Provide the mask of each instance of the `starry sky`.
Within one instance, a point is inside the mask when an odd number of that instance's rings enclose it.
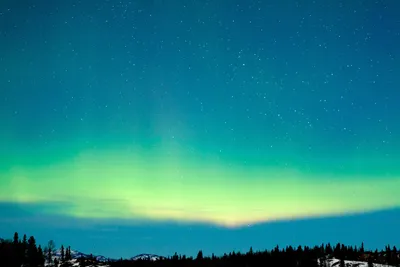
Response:
[[[270,1],[238,0],[66,1],[26,0],[21,2],[2,0],[0,7],[0,236],[9,237],[16,230],[37,236],[44,243],[53,238],[57,243],[67,242],[76,249],[115,257],[146,253],[171,254],[175,251],[194,255],[201,247],[208,253],[291,244],[316,244],[335,241],[358,243],[365,241],[374,248],[399,239],[399,234],[393,234],[394,226],[400,222],[400,90],[400,33],[399,2],[394,0],[384,1]]]

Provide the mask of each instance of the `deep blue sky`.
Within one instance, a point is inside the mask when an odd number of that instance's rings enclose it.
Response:
[[[88,253],[99,254],[109,257],[130,257],[142,253],[154,253],[167,256],[175,253],[196,256],[199,249],[208,255],[212,253],[219,255],[233,251],[248,251],[251,245],[256,250],[273,249],[277,244],[281,247],[288,245],[307,245],[312,246],[330,242],[332,245],[338,242],[359,246],[363,241],[366,249],[383,249],[387,244],[399,246],[399,235],[397,229],[400,222],[400,209],[389,210],[359,215],[267,223],[236,229],[227,229],[215,226],[196,224],[185,225],[174,223],[156,223],[132,224],[132,222],[114,221],[100,223],[92,220],[77,220],[65,217],[45,216],[36,216],[33,212],[37,207],[30,207],[29,212],[24,206],[7,204],[1,204],[0,209],[1,214],[7,214],[7,219],[0,218],[0,235],[11,239],[15,230],[21,233],[33,233],[39,244],[46,244],[49,239],[55,240],[57,246],[68,244],[74,249]]]
[[[400,240],[394,225],[399,222],[400,154],[400,22],[398,1],[254,1],[250,0],[132,1],[4,1],[0,1],[0,204],[0,236],[11,237],[14,231],[36,236],[42,244],[50,238],[80,250],[114,257],[135,255],[142,252],[168,254],[175,252],[193,254],[201,248],[207,253],[219,253],[236,249],[261,248],[291,244],[315,244],[340,241],[358,245],[363,240],[371,249]]]

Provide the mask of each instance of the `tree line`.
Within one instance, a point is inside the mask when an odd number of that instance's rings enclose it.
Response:
[[[359,261],[368,262],[368,267],[373,267],[373,263],[385,264],[400,267],[399,253],[396,247],[386,246],[384,250],[366,251],[363,242],[359,247],[355,246],[346,246],[340,243],[333,246],[330,243],[312,247],[302,246],[295,247],[289,246],[282,248],[276,246],[273,250],[257,251],[255,252],[251,247],[247,253],[233,252],[218,257],[213,254],[208,257],[203,256],[202,250],[199,251],[196,257],[187,257],[176,253],[172,256],[159,261],[154,262],[142,260],[137,261],[125,260],[122,259],[118,261],[109,263],[111,267],[126,267],[130,266],[143,267],[227,267],[270,267],[328,267],[328,260],[333,258],[340,259],[338,267],[346,267],[345,260],[352,261]]]
[[[72,258],[70,247],[66,248],[61,245],[61,255],[56,255],[60,257],[55,258],[56,254],[56,247],[54,241],[50,240],[47,245],[47,246],[42,249],[41,245],[37,245],[34,236],[27,238],[26,234],[24,234],[22,240],[19,238],[19,234],[16,232],[13,237],[13,239],[0,239],[0,266],[15,267],[43,267],[47,262],[47,266],[68,267],[73,265],[69,262]]]
[[[328,267],[328,259],[336,258],[340,260],[337,267],[345,267],[345,260],[368,262],[368,267],[374,267],[373,263],[383,264],[400,267],[400,254],[396,247],[388,245],[380,251],[368,251],[364,248],[364,244],[357,246],[346,246],[340,243],[333,246],[330,243],[312,247],[304,246],[293,247],[289,246],[282,248],[278,246],[271,250],[259,251],[254,251],[251,247],[248,252],[244,253],[234,251],[220,256],[204,256],[202,250],[198,252],[196,257],[190,257],[176,253],[172,256],[161,259],[157,261],[141,260],[108,260],[107,263],[110,267],[126,267],[130,266],[143,267],[257,267],[261,266],[266,267]],[[21,240],[16,232],[11,240],[0,239],[0,266],[13,267],[72,267],[72,261],[71,248],[62,246],[57,250],[54,241],[50,240],[44,248],[36,244],[36,239],[32,236],[28,238],[25,234]],[[96,266],[100,264],[94,255],[78,258],[77,260],[81,266]],[[100,265],[104,266],[104,262]]]

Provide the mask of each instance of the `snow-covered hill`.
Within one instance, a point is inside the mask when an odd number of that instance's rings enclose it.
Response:
[[[88,265],[86,266],[91,267],[108,267],[110,266],[106,263],[109,261],[117,261],[114,259],[110,259],[100,255],[93,255],[80,252],[76,250],[71,250],[71,254],[72,260],[69,261],[73,267],[80,267],[79,263],[80,259],[91,259],[91,258],[95,260],[96,264]],[[140,254],[138,255],[130,258],[130,260],[145,260],[156,261],[162,259],[166,258],[165,257],[153,254]],[[54,263],[55,258],[59,261],[61,260],[61,251],[60,249],[55,251],[52,258]],[[45,266],[49,266],[50,265],[47,261],[45,265]]]
[[[368,267],[368,263],[367,262],[359,261],[351,261],[345,260],[345,266],[348,267]],[[340,265],[340,259],[331,258],[333,259],[326,259],[327,267],[339,267]],[[376,267],[392,267],[394,266],[380,264],[374,263],[373,266]]]
[[[92,256],[89,254],[83,253],[75,250],[71,250],[71,255],[72,259],[86,258],[90,258]],[[101,255],[93,255],[94,259],[98,260],[96,261],[105,262],[109,259]],[[60,259],[61,259],[61,250],[59,249],[60,250],[56,250],[53,256],[53,261],[55,258]]]
[[[110,267],[107,263],[109,261],[117,261],[114,259],[109,259],[103,256],[97,256],[83,253],[75,250],[71,250],[72,259],[70,262],[73,267],[79,267],[79,260],[82,258],[88,259],[93,258],[97,264],[87,265],[89,267]],[[153,254],[140,254],[129,259],[131,260],[146,260],[155,261],[165,259],[165,257]],[[368,263],[361,261],[353,261],[345,260],[345,267],[368,267]],[[326,267],[340,267],[340,259],[332,258],[330,259],[326,259]],[[59,260],[61,257],[61,251],[57,250],[53,257],[53,261],[56,257]],[[393,267],[393,266],[381,264],[374,263],[373,266],[376,267]]]
[[[105,257],[100,255],[97,256],[88,254],[80,252],[75,250],[71,250],[71,255],[72,259],[68,262],[74,267],[80,267],[79,260],[83,258],[88,259],[93,258],[97,264],[87,265],[87,267],[109,267],[109,265],[105,263],[109,260]],[[53,261],[53,263],[56,258],[60,263],[61,259],[61,250],[62,249],[56,250],[52,257]],[[44,266],[48,266],[50,265],[47,261]]]
[[[95,264],[84,265],[87,267],[111,267],[108,264],[100,262],[99,262]],[[73,259],[68,262],[70,263],[72,267],[80,267],[79,260],[77,259]],[[45,265],[46,266],[50,266],[50,264],[46,262]],[[53,266],[52,264],[51,266]]]
[[[92,257],[97,261],[102,262],[113,261],[117,261],[114,259],[110,259],[104,256],[100,255],[93,255],[80,252],[76,250],[71,250],[71,255],[72,259],[78,259],[83,258],[88,259]],[[155,261],[163,259],[165,259],[165,257],[153,254],[140,254],[130,258],[130,260],[146,260]],[[59,249],[60,250],[56,250],[53,256],[53,260],[57,258],[59,261],[61,258],[61,250]]]
[[[164,257],[153,254],[141,254],[131,258],[131,260],[145,260],[156,261],[164,258]]]

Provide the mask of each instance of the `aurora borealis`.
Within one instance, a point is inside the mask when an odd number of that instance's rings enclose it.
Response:
[[[316,174],[303,174],[297,172],[258,167],[228,167],[203,163],[198,159],[191,163],[183,158],[164,160],[167,156],[143,158],[139,152],[125,153],[119,151],[115,152],[109,151],[103,153],[95,152],[101,156],[90,154],[75,158],[67,162],[43,167],[18,168],[3,175],[10,180],[2,178],[7,184],[2,186],[1,195],[4,201],[29,202],[63,202],[63,208],[56,211],[66,215],[87,218],[142,218],[156,220],[172,220],[221,224],[227,226],[238,226],[271,220],[366,211],[395,207],[400,203],[397,195],[400,181],[394,178],[375,177],[367,179],[354,179]]]
[[[396,11],[400,5],[395,1],[122,1],[31,1],[0,1],[0,200],[3,220],[10,217],[16,205],[34,215],[75,221],[116,222],[132,223],[134,227],[143,227],[143,221],[161,224],[182,224],[182,228],[205,224],[228,230],[281,221],[351,215],[399,208],[400,204],[400,77],[400,22]],[[154,243],[153,252],[163,249]]]

